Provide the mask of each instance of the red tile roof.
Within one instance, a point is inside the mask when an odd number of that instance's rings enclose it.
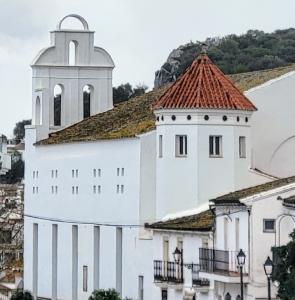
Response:
[[[172,109],[178,108],[183,109],[219,109],[240,110],[253,111],[257,109],[255,107],[232,82],[231,80],[226,77],[216,65],[215,66],[206,54],[201,54],[192,64],[182,76],[174,82],[160,98],[153,103],[153,109],[159,109],[163,108]]]

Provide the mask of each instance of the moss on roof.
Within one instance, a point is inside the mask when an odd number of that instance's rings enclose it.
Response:
[[[237,74],[228,75],[233,81],[238,88],[242,91],[246,91],[252,88],[260,85],[268,81],[276,78],[290,72],[295,70],[295,64],[294,64],[283,67],[280,67],[276,68],[250,72]]]
[[[293,183],[295,183],[295,176],[290,177],[276,180],[259,185],[248,188],[233,192],[229,193],[230,194],[223,195],[214,199],[210,200],[216,204],[227,203],[239,203],[241,199],[274,189]]]
[[[113,109],[90,117],[80,122],[61,130],[50,134],[49,138],[36,143],[42,145],[66,143],[81,141],[92,141],[102,139],[113,139],[133,137],[140,134],[148,132],[155,129],[155,118],[153,112],[150,107],[152,102],[161,95],[163,94],[167,87],[165,87],[128,100],[115,105]]]
[[[157,229],[169,230],[192,231],[209,231],[212,229],[213,223],[213,216],[212,211],[208,210],[201,213],[189,216],[182,217],[171,220],[158,222],[151,224],[146,224],[145,226],[146,228]]]
[[[152,102],[159,98],[165,91],[168,86],[152,91],[141,96],[135,97],[125,102],[120,103],[111,110],[90,117],[82,121],[57,132],[52,133],[48,138],[37,143],[39,145],[43,145],[69,143],[81,141],[92,141],[102,139],[113,139],[134,137],[140,134],[148,132],[155,129],[155,118],[151,106]],[[289,72],[295,70],[295,64],[289,66],[266,70],[230,75],[228,75],[241,91],[245,91]]]

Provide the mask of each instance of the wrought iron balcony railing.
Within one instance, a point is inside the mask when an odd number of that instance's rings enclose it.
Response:
[[[154,281],[157,282],[167,282],[177,284],[179,284],[183,283],[183,269],[180,264],[176,264],[175,262],[164,261],[156,260],[154,262]]]
[[[229,276],[239,276],[239,270],[237,262],[237,257],[238,251],[215,250],[217,249],[200,248],[199,251],[200,271],[210,273],[218,273],[223,274]],[[245,265],[243,269],[243,273],[247,273],[247,263],[248,259],[247,257]]]

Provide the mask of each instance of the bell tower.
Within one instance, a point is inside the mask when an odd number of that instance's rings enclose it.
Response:
[[[36,127],[37,141],[46,138],[49,133],[65,128],[95,114],[109,110],[113,107],[112,94],[112,72],[114,67],[114,63],[111,57],[104,49],[94,46],[94,31],[90,31],[87,21],[79,15],[72,14],[66,16],[58,22],[56,29],[50,33],[50,37],[51,45],[41,50],[31,64],[32,70],[32,101],[33,115],[32,124]],[[66,29],[62,27],[64,20],[70,18],[74,18],[81,22],[81,29]]]

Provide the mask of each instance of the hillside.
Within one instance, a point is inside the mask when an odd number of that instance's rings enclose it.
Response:
[[[286,66],[295,62],[295,29],[292,28],[284,30],[278,30],[272,33],[266,33],[262,31],[254,30],[250,30],[245,34],[239,36],[234,34],[219,38],[207,38],[205,42],[208,46],[207,52],[212,61],[226,74],[232,74],[249,72],[259,70],[269,69]],[[188,66],[190,66],[194,58],[200,53],[202,42],[196,41],[181,46],[171,52],[167,60],[156,73],[154,85],[157,88],[173,81],[181,75]]]

